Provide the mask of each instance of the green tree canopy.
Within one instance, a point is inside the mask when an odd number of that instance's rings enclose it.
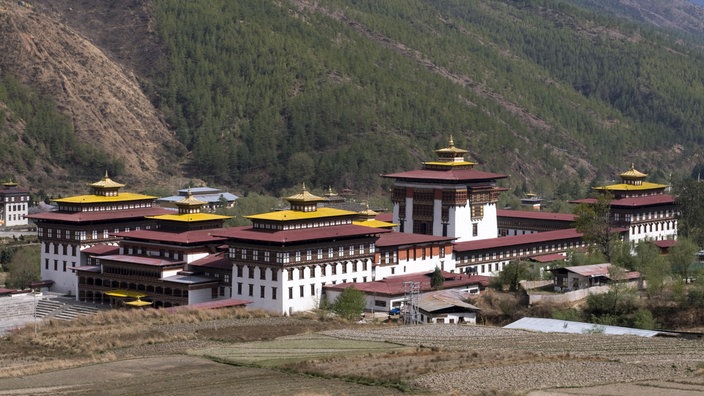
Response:
[[[444,277],[440,268],[436,266],[435,269],[431,275],[431,279],[430,281],[431,287],[435,290],[437,290],[441,289],[444,283]]]
[[[28,288],[30,282],[40,279],[40,253],[39,246],[35,245],[33,246],[24,246],[17,249],[12,256],[7,266],[9,274],[6,280],[7,286],[11,288],[23,289]]]
[[[348,287],[338,296],[333,304],[332,309],[336,314],[348,320],[354,320],[359,318],[365,307],[366,303],[366,298],[363,292],[353,287]]]
[[[611,196],[607,194],[599,196],[595,202],[591,203],[581,203],[575,209],[574,213],[577,217],[575,224],[577,231],[583,233],[583,239],[594,249],[605,257],[608,262],[611,262],[612,251],[614,244],[618,241],[618,237],[616,233],[611,230],[610,209]]]

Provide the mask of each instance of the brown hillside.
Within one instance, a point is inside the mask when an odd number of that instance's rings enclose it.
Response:
[[[78,30],[61,21],[69,18],[54,11],[56,7],[64,7],[61,2],[44,2],[54,8],[48,8],[40,3],[28,2],[23,6],[20,2],[0,0],[0,28],[3,38],[0,42],[0,70],[6,70],[52,99],[58,104],[59,110],[71,118],[77,135],[80,139],[116,156],[125,163],[124,175],[116,175],[116,179],[128,183],[128,188],[140,189],[159,181],[163,184],[179,166],[167,153],[177,150],[184,151],[144,93],[136,76],[136,62],[130,62],[130,55],[124,52],[107,53],[90,41]],[[108,43],[110,37],[121,36],[119,41],[129,34],[136,40],[140,40],[139,29],[134,26],[142,26],[141,31],[147,31],[149,24],[140,13],[121,7],[121,16],[114,21],[124,24],[122,31],[102,29],[96,40]],[[149,51],[150,46],[133,46],[132,51],[139,50]],[[43,179],[40,175],[34,175],[29,182],[34,183]],[[65,7],[66,12],[74,11],[72,7]],[[44,169],[45,163],[35,168]],[[36,190],[41,186],[30,186]],[[54,175],[63,173],[60,169]]]

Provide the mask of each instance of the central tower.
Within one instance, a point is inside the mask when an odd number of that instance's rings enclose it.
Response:
[[[423,162],[423,169],[384,175],[384,177],[395,179],[392,196],[393,208],[393,222],[399,225],[400,232],[452,237],[458,242],[494,238],[498,237],[496,209],[499,193],[505,190],[496,186],[496,180],[508,177],[504,175],[474,170],[475,163],[465,160],[466,150],[456,148],[451,136],[449,146],[435,151],[437,157],[436,161]]]

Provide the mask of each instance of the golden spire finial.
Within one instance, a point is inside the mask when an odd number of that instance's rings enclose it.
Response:
[[[304,181],[302,184],[302,190],[303,192],[307,191],[306,186]]]
[[[454,140],[452,135],[450,135],[449,143],[449,147],[451,148],[454,147]]]
[[[109,178],[108,171],[106,168],[104,178],[105,179]]]

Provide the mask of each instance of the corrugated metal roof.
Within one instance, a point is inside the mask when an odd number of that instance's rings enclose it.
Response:
[[[611,335],[631,335],[643,337],[649,337],[666,335],[667,336],[674,336],[677,334],[660,331],[639,329],[616,326],[601,325],[590,323],[568,321],[555,319],[526,317],[503,327],[510,329],[518,329],[550,333],[561,333],[582,334],[597,333]]]
[[[464,308],[477,311],[481,309],[471,304],[467,303],[463,300],[465,293],[462,293],[458,290],[440,290],[442,291],[431,292],[423,294],[419,297],[418,307],[427,312],[433,312],[449,308],[456,307]]]

